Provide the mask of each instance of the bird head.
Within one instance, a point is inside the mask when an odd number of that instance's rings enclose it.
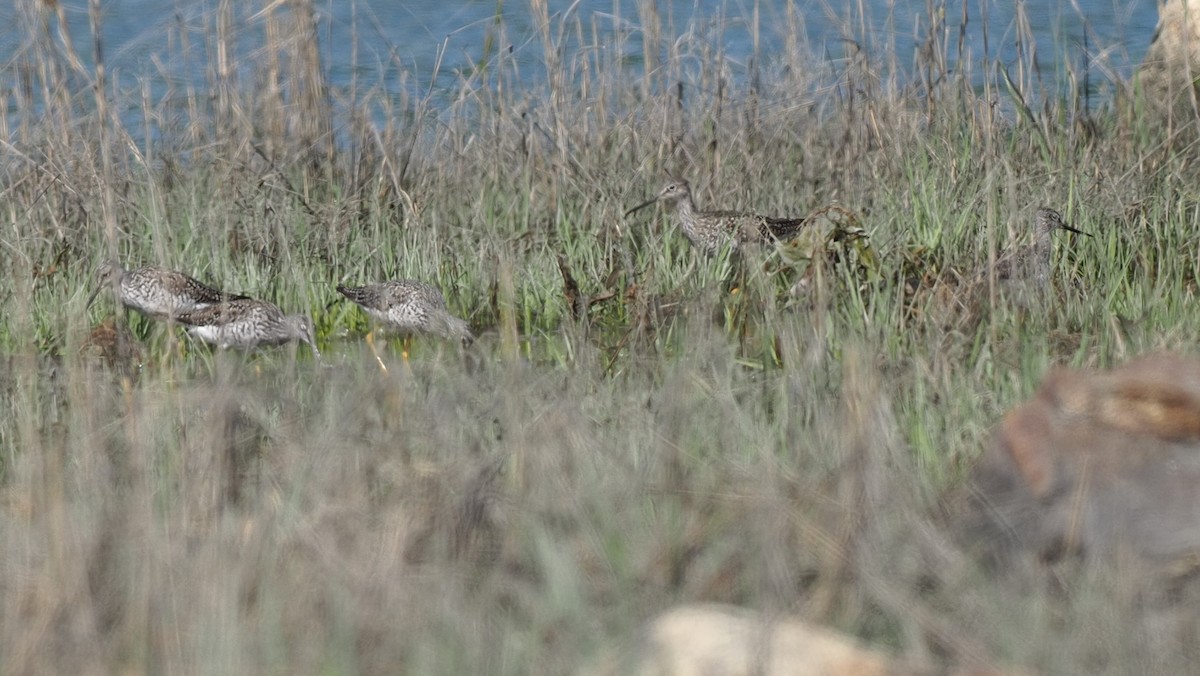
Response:
[[[662,188],[655,199],[669,204],[677,202],[690,196],[690,187],[686,180],[679,179],[672,179]]]
[[[1066,223],[1060,212],[1048,207],[1042,207],[1037,210],[1035,218],[1035,228],[1037,233],[1042,234],[1048,234],[1058,229],[1062,229],[1079,234],[1090,236],[1090,234],[1077,229]]]
[[[313,353],[315,359],[319,361],[321,356],[316,344],[314,325],[311,319],[306,315],[291,315],[287,319],[293,335],[297,339],[309,345]]]
[[[659,192],[654,198],[635,207],[628,210],[624,215],[627,216],[643,208],[660,201],[669,204],[677,204],[679,201],[690,197],[690,187],[687,181],[680,179],[671,179]]]
[[[474,341],[475,337],[466,321],[447,313],[436,313],[431,318],[431,332],[447,339],[454,339],[459,341],[463,347],[469,347]]]
[[[126,271],[114,258],[101,263],[93,274],[95,280],[96,286],[88,297],[86,304],[86,309],[90,309],[101,291],[107,287],[116,287],[120,282]]]

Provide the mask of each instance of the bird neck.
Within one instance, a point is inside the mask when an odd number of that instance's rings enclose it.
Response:
[[[1043,236],[1035,240],[1032,246],[1032,257],[1038,261],[1049,261],[1052,255],[1053,247],[1053,242],[1049,236]]]
[[[686,195],[676,201],[676,210],[681,216],[684,215],[690,216],[694,214],[696,210],[694,203],[690,195]]]
[[[693,201],[690,194],[682,197],[676,203],[676,209],[677,215],[683,230],[687,233],[691,233],[694,229],[695,219],[697,212]]]

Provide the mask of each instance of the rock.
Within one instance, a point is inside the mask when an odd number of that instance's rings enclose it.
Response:
[[[596,673],[644,676],[700,676],[711,674],[726,676],[761,676],[855,675],[867,676],[897,673],[889,670],[890,660],[885,654],[863,647],[853,638],[791,618],[774,619],[748,609],[716,604],[682,605],[665,611],[647,625],[634,651],[621,657],[614,657]]]
[[[1005,415],[971,480],[972,517],[968,518],[968,537],[995,559],[1030,551],[1046,561],[1077,554],[1090,559],[1139,561],[1176,575],[1192,568],[1200,549],[1200,364],[1195,359],[1173,354],[1157,354],[1137,359],[1108,372],[1056,368],[1047,375],[1033,399]]]
[[[1136,75],[1137,82],[1147,95],[1146,102],[1190,105],[1190,91],[1200,73],[1200,0],[1167,0],[1159,4],[1159,22],[1144,59]]]
[[[776,617],[734,606],[711,604],[691,604],[667,610],[648,624],[636,650],[622,657],[614,657],[593,674],[651,676],[842,676],[913,676],[938,673],[984,676],[1006,673],[987,668],[949,671],[915,666],[865,645],[853,637],[791,617]]]

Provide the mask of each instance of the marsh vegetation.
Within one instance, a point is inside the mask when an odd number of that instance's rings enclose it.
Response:
[[[1019,63],[946,63],[961,46],[935,19],[917,54],[855,52],[830,62],[800,43],[756,61],[751,79],[731,79],[719,46],[698,33],[665,35],[650,2],[640,11],[644,69],[629,78],[621,46],[594,43],[588,22],[532,2],[549,78],[529,86],[500,49],[491,49],[447,105],[388,95],[368,81],[335,88],[326,79],[309,1],[264,7],[261,43],[246,51],[233,10],[219,4],[203,36],[207,89],[169,88],[160,96],[109,87],[102,63],[84,68],[56,31],[55,2],[30,6],[45,19],[18,61],[7,65],[0,163],[4,286],[0,299],[0,649],[7,673],[567,673],[628,639],[646,619],[676,602],[709,601],[790,612],[914,659],[940,664],[995,662],[1071,673],[1175,672],[1195,657],[1195,644],[1170,641],[1127,619],[1139,600],[1105,572],[1069,562],[1055,571],[1058,587],[994,576],[954,544],[945,508],[1003,412],[1030,393],[1050,364],[1105,366],[1155,347],[1188,348],[1200,338],[1196,117],[1154,117],[1136,91],[1085,93],[1067,57],[1050,73],[1028,51]],[[153,262],[313,318],[323,364],[301,349],[213,352],[172,327],[99,303],[84,311],[98,264],[115,257],[129,267]],[[381,351],[395,366],[383,374],[362,342],[370,320],[334,289],[400,277],[432,283],[479,337],[470,347],[420,338],[401,367],[398,341]],[[693,249],[661,208],[622,214],[652,195],[668,175],[685,175],[703,205],[812,219],[815,227],[789,245],[708,257]],[[1013,302],[985,270],[1028,233],[1035,209],[1045,204],[1094,237],[1056,241],[1053,278],[1037,303]],[[559,48],[567,33],[587,46],[574,53]]]

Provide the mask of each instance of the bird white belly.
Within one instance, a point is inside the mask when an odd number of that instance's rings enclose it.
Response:
[[[249,347],[253,344],[247,340],[243,332],[237,330],[237,324],[219,326],[194,326],[187,328],[190,334],[206,343],[225,349]]]
[[[414,333],[428,330],[428,314],[410,306],[392,307],[381,319],[397,331],[404,333]]]

